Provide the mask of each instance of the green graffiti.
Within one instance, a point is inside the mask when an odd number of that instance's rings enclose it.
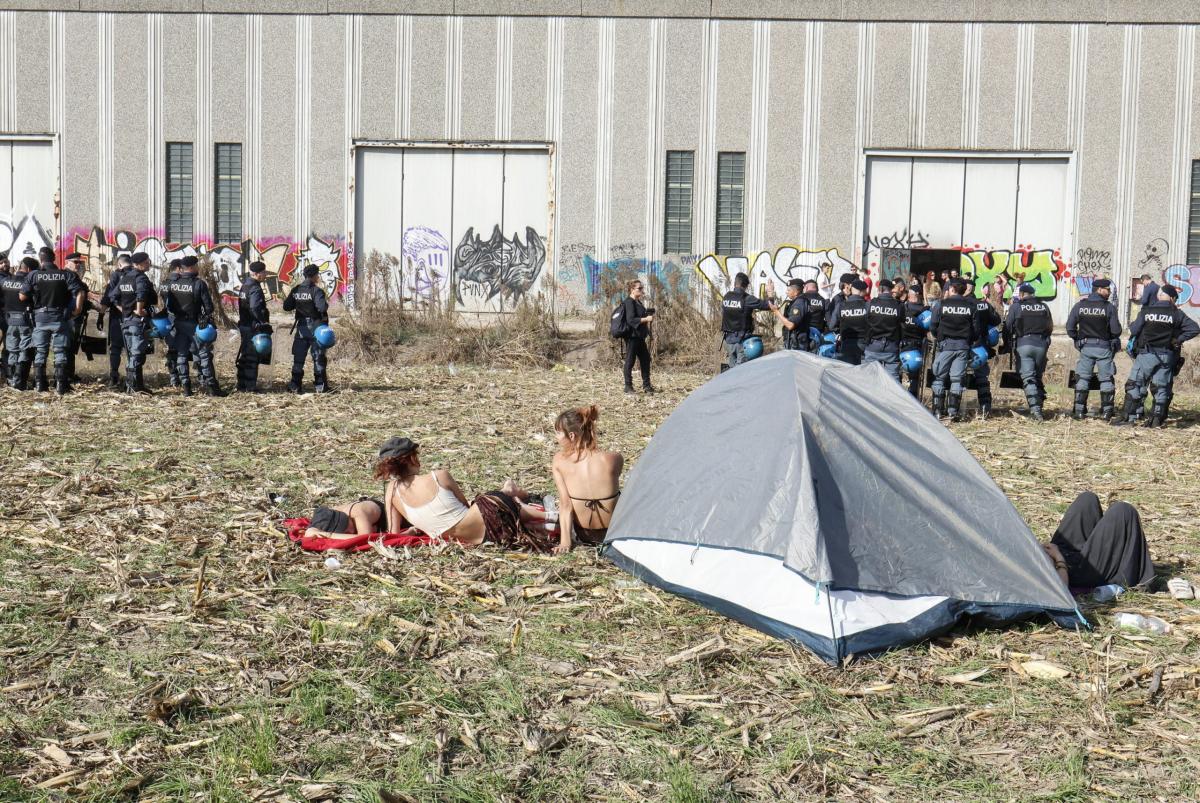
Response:
[[[1045,299],[1054,299],[1057,294],[1057,276],[1064,266],[1055,259],[1053,250],[1025,251],[1010,251],[1006,250],[986,251],[963,251],[960,262],[960,272],[966,278],[972,278],[977,282],[976,295],[983,296],[983,286],[992,282],[999,276],[1004,276],[1008,281],[1004,293],[1006,299],[1011,298],[1014,288],[1021,283],[1029,283],[1034,287],[1036,296]]]

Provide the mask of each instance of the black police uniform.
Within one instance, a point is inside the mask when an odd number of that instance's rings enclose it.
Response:
[[[937,351],[933,361],[933,411],[936,416],[948,415],[953,419],[957,419],[960,409],[963,381],[971,356],[971,344],[977,340],[976,325],[977,318],[974,301],[962,296],[948,296],[931,306],[931,330],[937,346]]]
[[[976,339],[974,344],[987,350],[989,358],[994,355],[994,350],[988,342],[989,329],[1002,324],[1002,319],[995,309],[988,301],[978,297],[969,298],[974,304],[976,317]],[[985,416],[989,414],[992,406],[992,397],[990,379],[990,359],[976,368],[972,368],[973,384],[976,391],[980,414]]]
[[[1155,299],[1143,307],[1130,329],[1130,337],[1134,339],[1136,353],[1134,365],[1125,386],[1125,403],[1121,416],[1115,423],[1134,422],[1150,389],[1153,393],[1153,406],[1147,426],[1162,426],[1167,416],[1172,395],[1176,363],[1180,356],[1180,345],[1200,334],[1200,326],[1175,306],[1174,302]]]
[[[49,390],[46,365],[52,346],[54,354],[56,391],[61,394],[68,391],[67,352],[70,324],[80,294],[85,291],[75,272],[63,270],[53,263],[44,263],[40,269],[27,274],[22,290],[33,311],[33,323],[34,369],[38,391]]]
[[[801,295],[794,299],[789,299],[781,309],[781,313],[788,322],[793,324],[793,328],[783,327],[783,344],[785,349],[794,350],[810,351],[812,345],[809,336],[809,329],[812,325],[810,300]]]
[[[809,326],[817,329],[822,335],[828,331],[828,322],[829,302],[816,291],[810,291],[803,294],[803,298],[807,300],[809,307]],[[810,344],[814,350],[818,344]]]
[[[734,288],[722,297],[722,328],[725,359],[721,366],[721,372],[746,361],[743,346],[744,341],[753,335],[754,327],[753,317],[755,312],[769,309],[769,304],[748,293],[745,288]]]
[[[867,306],[867,322],[866,345],[863,355],[863,363],[879,362],[892,377],[900,382],[900,365],[899,354],[903,331],[905,313],[904,304],[893,297],[889,291],[881,291],[877,296],[871,299]]]
[[[172,387],[178,387],[181,382],[181,377],[178,372],[179,353],[176,347],[176,339],[170,331],[164,338],[165,352],[165,364],[169,376],[169,380]],[[163,301],[164,307],[166,304],[166,296],[171,282],[180,279],[184,274],[178,271],[172,271],[157,290],[159,296]],[[157,312],[157,317],[167,316],[173,323],[173,316],[167,309]]]
[[[80,282],[84,295],[83,308],[81,314],[72,319],[68,334],[67,365],[68,383],[75,383],[79,381],[76,371],[76,362],[78,353],[80,349],[85,330],[88,313],[93,310],[94,306],[89,297],[90,287],[80,278]]]
[[[32,338],[33,324],[31,306],[27,301],[23,301],[20,297],[28,272],[22,271],[0,279],[0,301],[6,326],[5,344],[7,363],[6,374],[10,387],[25,391],[33,356]]]
[[[1101,399],[1101,418],[1110,419],[1114,412],[1115,382],[1115,368],[1114,355],[1120,348],[1121,327],[1115,307],[1096,291],[1075,304],[1070,313],[1065,327],[1066,333],[1073,341],[1079,352],[1076,368],[1076,379],[1073,418],[1080,419],[1086,416],[1091,377],[1094,371],[1099,375]]]
[[[237,390],[244,392],[257,392],[257,382],[258,368],[261,360],[252,343],[253,337],[257,334],[271,334],[270,315],[261,285],[252,275],[247,275],[239,289],[238,306],[239,319],[238,327],[241,340],[236,362],[237,368]]]
[[[213,343],[200,343],[195,337],[197,328],[212,325],[214,307],[208,284],[193,273],[179,273],[164,285],[164,304],[172,319],[172,329],[168,351],[177,354],[174,370],[185,395],[191,395],[191,385],[189,361],[194,356],[198,365],[202,390],[208,395],[218,395],[220,391],[213,363]]]
[[[1004,324],[1004,346],[1006,350],[1015,350],[1020,374],[1030,416],[1036,420],[1042,420],[1042,409],[1046,394],[1043,380],[1053,328],[1053,320],[1049,306],[1043,301],[1033,296],[1018,298],[1011,303]]]
[[[9,377],[7,335],[8,324],[5,309],[2,286],[0,286],[0,380],[7,382]],[[0,272],[0,283],[12,277],[11,271],[4,267]]]
[[[157,302],[157,294],[151,281],[141,269],[133,268],[121,274],[114,293],[117,307],[123,316],[121,326],[127,355],[126,374],[126,387],[129,392],[149,393],[144,383],[144,364],[150,343],[147,328],[151,309]],[[142,303],[146,313],[143,317],[135,314],[138,302]]]
[[[102,312],[97,321],[97,329],[106,332],[109,367],[109,387],[115,390],[121,388],[120,370],[125,344],[122,328],[122,316],[118,306],[117,287],[122,277],[126,272],[135,270],[131,267],[114,267],[101,300]],[[106,310],[107,312],[107,328],[102,322]]]
[[[315,339],[314,332],[317,327],[328,323],[328,304],[324,290],[311,281],[307,280],[294,288],[285,299],[282,309],[295,313],[295,330],[292,349],[293,361],[291,379],[287,388],[294,392],[301,392],[304,367],[307,355],[312,354],[315,393],[324,393],[327,389],[325,349]]]
[[[908,372],[909,390],[912,395],[916,397],[920,396],[923,378],[928,334],[927,330],[918,323],[918,319],[921,314],[928,310],[927,306],[919,302],[909,301],[904,304],[904,321],[902,327],[902,336],[900,344],[900,352],[913,351],[919,351],[922,356],[921,369]]]
[[[864,339],[868,330],[867,324],[868,302],[863,296],[851,295],[834,308],[830,322],[830,327],[838,336],[837,358],[845,362],[856,365],[862,363]]]

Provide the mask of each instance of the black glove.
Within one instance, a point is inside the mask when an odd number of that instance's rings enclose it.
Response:
[[[1077,350],[1081,350],[1082,348],[1081,342],[1079,339],[1075,339],[1073,342],[1074,345]]]
[[[96,331],[104,331],[105,314],[102,312],[97,316],[96,325]]]
[[[1012,344],[1008,342],[1003,342],[997,350],[997,354],[1007,354],[1011,353],[1013,349]]]
[[[1114,353],[1121,351],[1121,339],[1118,337],[1110,341],[1110,346]]]
[[[268,323],[256,323],[252,328],[253,334],[273,334],[273,327]]]

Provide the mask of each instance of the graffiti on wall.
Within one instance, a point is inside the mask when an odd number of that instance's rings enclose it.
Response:
[[[27,214],[17,221],[15,211],[6,218],[0,218],[0,250],[9,252],[10,262],[14,263],[25,257],[36,257],[41,247],[54,247],[54,239],[49,230],[32,214]]]
[[[1057,295],[1059,279],[1068,279],[1070,274],[1058,250],[1044,249],[1035,249],[1031,246],[1018,246],[1017,250],[963,250],[960,260],[960,272],[963,277],[973,279],[977,284],[976,293],[982,297],[984,285],[995,283],[1003,285],[1004,298],[1011,298],[1014,289],[1022,283],[1028,283],[1034,287],[1036,296],[1045,299],[1054,299]]]
[[[532,289],[540,274],[545,263],[546,251],[542,237],[531,227],[526,226],[524,243],[516,233],[510,238],[506,238],[497,224],[488,240],[484,240],[469,227],[455,249],[453,259],[455,300],[467,310],[481,310],[489,308],[503,310],[507,302],[509,308],[514,306]]]
[[[873,249],[879,250],[886,249],[918,249],[930,247],[929,234],[916,230],[910,232],[907,227],[902,230],[889,233],[868,235],[867,240],[868,250]]]
[[[440,231],[424,226],[413,226],[405,229],[402,241],[403,267],[403,295],[417,306],[422,307],[444,303],[450,271],[450,249],[448,240]]]
[[[821,250],[807,250],[791,245],[783,245],[772,251],[765,251],[749,256],[733,256],[705,255],[696,266],[696,271],[708,285],[716,296],[722,295],[732,287],[733,278],[739,271],[751,277],[751,290],[761,296],[784,296],[789,279],[815,280],[822,295],[829,298],[836,290],[835,283],[838,276],[855,268],[853,263],[841,256],[836,248]]]
[[[1175,264],[1167,268],[1162,274],[1163,283],[1175,286],[1178,291],[1177,305],[1188,313],[1191,317],[1200,319],[1200,265]]]
[[[1167,268],[1168,263],[1166,262],[1169,246],[1165,239],[1159,238],[1154,238],[1146,244],[1143,255],[1137,262],[1139,273],[1146,273],[1154,275],[1158,275]]]
[[[330,296],[340,296],[349,303],[353,290],[349,269],[348,246],[339,238],[323,239],[314,235],[300,242],[281,237],[258,240],[247,239],[235,244],[214,244],[201,239],[190,243],[170,243],[158,232],[137,233],[126,230],[106,231],[98,227],[74,229],[63,242],[83,256],[87,264],[87,281],[92,287],[102,286],[118,257],[140,251],[147,253],[156,269],[156,279],[161,279],[164,267],[170,260],[187,256],[207,257],[221,296],[235,296],[253,261],[265,263],[268,278],[264,285],[271,295],[281,295],[293,284],[299,281],[306,266],[316,265],[322,284]]]
[[[1092,290],[1092,284],[1096,279],[1105,278],[1111,278],[1112,269],[1111,258],[1111,251],[1087,247],[1077,249],[1072,267],[1072,275],[1076,293],[1080,295],[1089,295]]]

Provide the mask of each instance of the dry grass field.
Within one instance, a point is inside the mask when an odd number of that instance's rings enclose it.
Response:
[[[568,405],[600,403],[603,441],[634,461],[663,418],[705,378],[693,373],[661,374],[657,397],[625,397],[615,373],[432,366],[396,369],[334,361],[331,377],[343,392],[324,397],[279,394],[183,399],[175,390],[134,398],[86,386],[68,397],[0,392],[0,800],[422,800],[986,800],[1197,799],[1200,792],[1200,603],[1133,593],[1115,603],[1082,605],[1096,628],[1079,634],[1036,621],[1004,631],[960,629],[927,643],[832,670],[804,652],[636,581],[586,549],[561,558],[454,548],[347,554],[338,570],[292,546],[277,527],[284,516],[376,491],[368,470],[377,443],[396,433],[421,441],[425,464],[450,468],[470,491],[488,490],[510,475],[535,494],[551,492],[552,417]],[[1162,572],[1200,578],[1200,396],[1180,394],[1179,417],[1167,429],[1134,431],[1060,417],[1038,426],[1011,414],[955,425],[953,430],[1007,493],[1041,539],[1080,489],[1137,504]],[[1111,615],[1124,610],[1153,612],[1173,625],[1158,638],[1113,628]],[[1050,678],[1035,660],[1061,669]]]

